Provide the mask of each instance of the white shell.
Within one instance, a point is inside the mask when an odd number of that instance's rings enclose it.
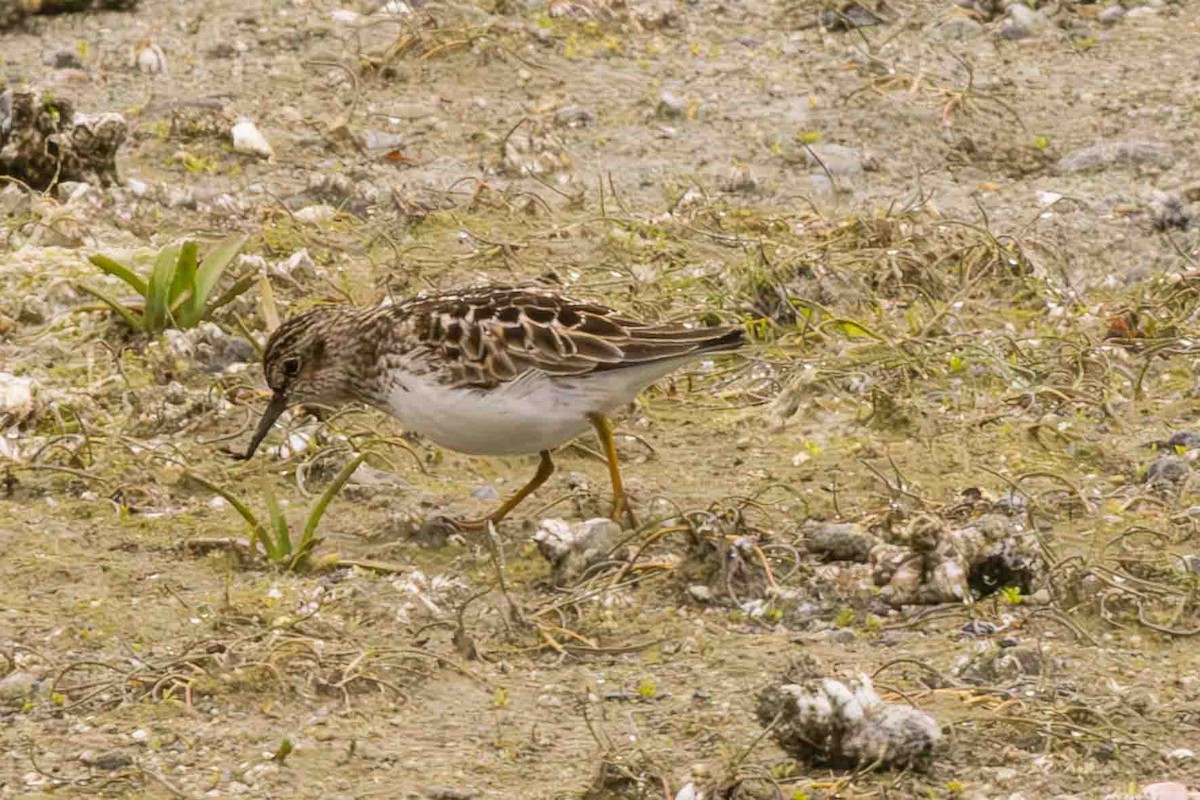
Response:
[[[33,399],[34,381],[28,378],[18,377],[6,372],[0,372],[0,415],[10,416],[19,420],[29,414],[33,408]]]
[[[234,150],[238,152],[256,155],[269,159],[274,156],[274,151],[270,144],[252,121],[243,118],[237,121],[232,128],[231,132]]]
[[[168,70],[165,53],[159,45],[144,39],[135,46],[132,53],[131,64],[144,74],[167,74]]]

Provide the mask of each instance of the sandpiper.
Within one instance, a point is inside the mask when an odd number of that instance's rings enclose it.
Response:
[[[744,343],[744,331],[737,326],[698,327],[646,323],[601,305],[530,287],[488,287],[410,299],[402,303],[363,309],[336,305],[322,306],[288,319],[271,335],[264,352],[264,373],[273,395],[244,457],[250,458],[282,412],[295,404],[367,403],[397,418],[403,426],[441,446],[467,454],[490,456],[538,454],[541,460],[534,477],[487,518],[457,523],[462,529],[477,529],[500,520],[548,479],[554,469],[550,451],[593,427],[606,455],[612,486],[614,520],[627,513],[609,414],[633,400],[640,391],[687,362],[706,354],[737,349]]]

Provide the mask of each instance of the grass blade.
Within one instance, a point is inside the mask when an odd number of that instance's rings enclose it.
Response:
[[[293,560],[295,566],[302,564],[316,544],[315,532],[322,517],[330,504],[365,458],[366,454],[359,454],[344,466],[332,482],[314,504],[310,511],[297,551],[297,555]]]
[[[243,234],[233,234],[222,241],[206,254],[199,266],[196,279],[196,291],[193,296],[192,310],[198,320],[203,317],[209,295],[223,273],[244,245],[247,237]]]
[[[240,279],[211,303],[207,307],[204,311],[202,318],[210,316],[215,311],[232,301],[253,286],[257,279],[254,274],[248,274]]]
[[[264,487],[264,496],[270,516],[270,521],[274,536],[272,544],[272,551],[269,556],[270,560],[274,562],[280,562],[292,556],[292,548],[287,521],[272,490],[269,485]]]
[[[76,284],[79,289],[93,296],[107,305],[122,318],[124,322],[137,331],[144,331],[144,318],[136,314],[126,306],[108,295],[102,291],[83,284]]]
[[[269,556],[271,545],[265,528],[251,510],[236,497],[226,490],[198,475],[189,471],[185,473],[188,477],[207,489],[217,494],[226,500],[242,517],[251,528],[253,542],[261,544],[264,550],[264,554]]]
[[[195,326],[199,320],[198,316],[192,317],[193,299],[196,295],[198,248],[196,242],[188,241],[182,245],[168,294],[168,308],[181,328],[190,328]]]
[[[143,298],[147,295],[148,289],[146,282],[139,276],[132,272],[129,268],[102,254],[89,255],[89,261],[106,273],[119,278],[131,287]]]
[[[180,246],[175,244],[163,247],[156,258],[147,287],[145,318],[145,328],[147,333],[156,334],[165,329],[169,318],[168,295],[173,279],[180,253]]]

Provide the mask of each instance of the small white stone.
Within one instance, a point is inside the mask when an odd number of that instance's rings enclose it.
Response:
[[[237,121],[232,128],[231,132],[234,150],[238,152],[256,155],[269,159],[274,157],[273,148],[253,122],[247,119],[243,118]]]
[[[331,206],[323,204],[316,204],[301,209],[295,212],[294,217],[300,221],[309,224],[317,224],[331,220],[336,216],[337,210]]]
[[[136,743],[143,744],[148,741],[148,733],[142,729],[134,730],[130,735],[131,739]]]
[[[131,66],[135,67],[144,74],[167,74],[168,70],[166,57],[162,48],[157,44],[149,40],[141,40],[133,49],[131,57]]]
[[[33,396],[36,384],[32,379],[15,376],[6,372],[0,372],[0,415],[7,415],[16,419],[20,419],[29,415],[33,409]]]
[[[694,783],[689,782],[683,786],[675,796],[675,800],[699,800],[700,797]]]

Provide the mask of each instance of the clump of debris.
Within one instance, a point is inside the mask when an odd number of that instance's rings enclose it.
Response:
[[[819,766],[840,769],[873,768],[927,769],[941,741],[941,730],[933,717],[909,705],[884,702],[875,691],[869,677],[864,674],[843,680],[827,676],[813,657],[802,657],[790,666],[779,683],[769,686],[759,694],[756,711],[759,722],[769,728],[778,745],[796,760]]]
[[[813,584],[819,596],[844,601],[880,602],[888,607],[937,604],[983,598],[1003,589],[1031,595],[1039,588],[1044,564],[1036,536],[1026,527],[1023,517],[1001,504],[989,504],[984,513],[940,516],[924,513],[900,520],[890,518],[864,524],[808,522],[802,530],[806,548],[825,562],[815,568]]]
[[[115,162],[116,153],[127,137],[128,125],[122,114],[110,112],[89,115],[76,112],[71,101],[35,90],[19,91],[9,89],[0,94],[0,175],[14,179],[37,191],[45,191],[63,182],[89,182],[90,177],[105,187],[119,182]]]
[[[551,579],[554,586],[565,586],[581,578],[588,569],[605,561],[619,540],[621,529],[617,523],[607,518],[596,518],[572,524],[560,519],[544,519],[533,537],[541,554],[550,562],[552,569]]]

